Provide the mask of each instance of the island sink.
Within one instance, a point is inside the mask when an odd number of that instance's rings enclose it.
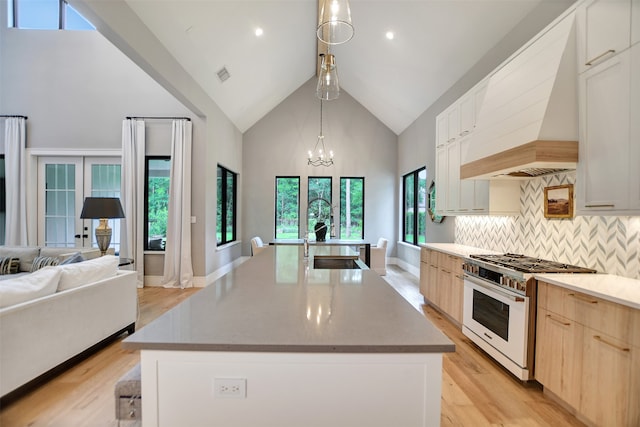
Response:
[[[313,265],[314,269],[366,269],[367,267],[363,263],[356,259],[351,258],[337,257],[333,258],[329,257],[314,257],[313,261]]]

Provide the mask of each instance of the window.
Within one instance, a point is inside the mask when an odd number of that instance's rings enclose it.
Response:
[[[78,30],[95,30],[95,27],[77,12],[73,7],[63,0],[8,0],[8,26],[11,27],[25,29],[55,29]]]
[[[4,154],[0,154],[0,245],[4,245],[5,241],[6,207],[6,202],[5,165]]]
[[[299,207],[300,181],[300,177],[276,177],[276,184],[275,211],[276,215],[275,222],[275,239],[295,239],[299,238]]]
[[[146,203],[145,210],[145,250],[154,251],[161,251],[165,250],[169,200],[170,174],[171,159],[167,156],[147,156],[145,160],[145,199]]]
[[[310,234],[315,233],[314,228],[317,222],[324,222],[330,230],[333,225],[332,190],[332,177],[310,177],[308,180],[308,199],[307,230]]]
[[[426,198],[426,169],[422,168],[403,176],[403,241],[409,243],[416,245],[425,242]]]
[[[360,177],[342,177],[340,180],[340,239],[345,240],[360,240],[364,239],[364,178]]]
[[[237,186],[237,174],[219,165],[217,171],[217,221],[216,232],[218,245],[222,245],[236,240],[236,208]]]

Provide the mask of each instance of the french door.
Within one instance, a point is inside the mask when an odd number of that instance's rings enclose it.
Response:
[[[100,221],[80,218],[84,197],[120,197],[121,185],[121,159],[116,157],[38,157],[38,243],[45,246],[64,247],[97,247],[94,231]],[[109,220],[113,233],[110,247],[118,253],[120,245],[120,220]]]

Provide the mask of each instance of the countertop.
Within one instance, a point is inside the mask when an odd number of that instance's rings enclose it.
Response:
[[[498,252],[469,246],[452,243],[424,243],[419,245],[425,248],[437,250],[441,252],[447,253],[451,255],[462,257],[468,257],[472,254],[498,254],[502,252]]]
[[[640,309],[640,280],[633,279],[609,274],[534,274],[537,279],[562,287],[587,294],[636,309]]]
[[[549,273],[533,275],[538,279],[552,284],[574,290],[633,308],[640,309],[640,280],[607,274],[576,274]],[[427,243],[420,246],[436,250],[460,257],[468,257],[472,254],[499,254],[499,252],[451,243]]]
[[[455,345],[423,315],[416,310],[386,282],[372,270],[334,270],[313,268],[313,256],[325,254],[332,250],[332,246],[310,246],[310,260],[303,260],[303,247],[295,245],[274,245],[267,248],[209,286],[203,289],[123,341],[124,349],[263,352],[368,353],[438,353],[455,351]]]

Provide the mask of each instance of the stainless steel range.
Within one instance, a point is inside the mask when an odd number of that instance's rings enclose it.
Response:
[[[539,273],[595,273],[595,270],[516,254],[507,254],[497,255],[471,255],[471,259],[463,264],[464,274],[463,333],[490,355],[521,380],[529,380],[534,378],[534,367],[537,282],[532,274]]]

